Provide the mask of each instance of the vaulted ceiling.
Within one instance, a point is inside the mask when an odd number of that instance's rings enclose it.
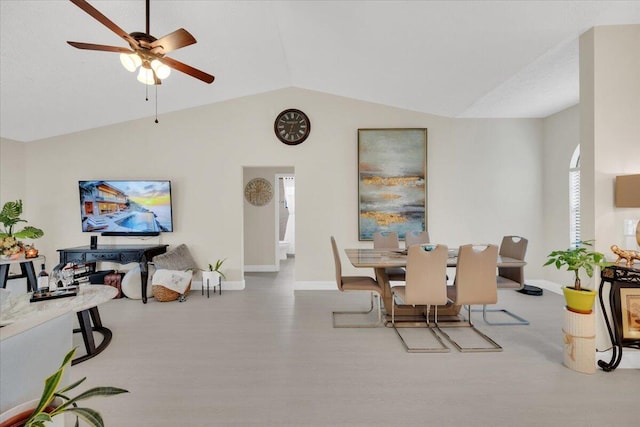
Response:
[[[169,56],[215,75],[216,79],[211,86],[176,71],[158,88],[158,114],[169,112],[287,87],[299,87],[449,117],[544,117],[578,103],[578,36],[595,25],[640,24],[640,1],[237,1],[151,0],[150,32],[158,38],[182,27],[193,34],[199,43],[173,52]],[[154,115],[155,87],[149,87],[150,102],[144,102],[146,87],[122,67],[117,54],[73,49],[66,40],[127,47],[124,41],[67,0],[0,0],[0,136],[20,141],[35,140]],[[88,0],[91,4],[127,32],[145,31],[145,1]]]

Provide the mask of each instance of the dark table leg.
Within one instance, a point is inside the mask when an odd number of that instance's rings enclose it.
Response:
[[[27,262],[20,263],[20,267],[23,275],[27,277],[27,292],[35,291],[37,288],[37,279],[32,261]]]
[[[606,372],[612,371],[617,367],[621,360],[622,354],[622,347],[618,347],[616,338],[614,336],[614,332],[612,327],[605,307],[603,295],[603,288],[606,281],[602,280],[601,281],[598,292],[598,297],[607,329],[612,345],[612,359],[608,362],[601,360],[598,361],[598,366],[602,368]],[[613,298],[614,294],[613,289],[613,284],[612,282],[609,291],[609,303],[613,311]]]
[[[8,279],[9,265],[10,264],[4,264],[0,265],[0,280],[1,288],[5,288]]]
[[[84,310],[77,313],[77,315],[80,327],[78,331],[82,334],[83,339],[85,347],[87,354],[92,354],[95,350],[95,342],[93,337],[92,328],[90,317],[89,310]]]
[[[37,289],[37,278],[32,261],[28,261],[20,263],[20,267],[22,274],[19,276],[15,276],[12,278],[18,278],[27,277],[27,292],[33,291]],[[0,283],[2,288],[5,288],[7,283],[10,264],[2,264],[0,267]]]
[[[80,329],[74,329],[73,333],[81,333],[82,335],[86,351],[86,355],[78,357],[72,360],[72,365],[78,364],[95,356],[102,352],[109,344],[112,338],[112,332],[107,328],[102,325],[100,315],[97,307],[94,307],[77,313],[78,320],[80,325]],[[93,332],[99,332],[103,337],[102,342],[96,347],[93,335]]]
[[[146,257],[138,263],[140,266],[141,282],[142,300],[145,305],[147,303],[147,299],[148,271],[148,267]]]

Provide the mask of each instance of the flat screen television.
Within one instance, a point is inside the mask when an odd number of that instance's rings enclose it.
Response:
[[[157,235],[161,232],[173,232],[171,192],[171,183],[167,180],[96,180],[92,181],[79,181],[79,189],[82,232],[99,232],[105,235]]]

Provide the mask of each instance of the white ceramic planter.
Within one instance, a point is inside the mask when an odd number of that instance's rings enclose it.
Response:
[[[202,271],[202,285],[203,289],[207,289],[207,282],[208,280],[209,289],[212,289],[220,283],[220,275],[218,272],[205,270],[206,271]]]
[[[5,424],[14,417],[26,411],[33,412],[39,402],[39,399],[35,399],[30,401],[25,402],[6,411],[0,414],[0,427],[4,427],[6,425],[12,425],[10,424]],[[64,414],[60,414],[52,419],[53,420],[45,425],[48,427],[65,427],[64,419],[65,418]],[[64,402],[59,398],[55,398],[53,402],[54,406],[60,405]]]

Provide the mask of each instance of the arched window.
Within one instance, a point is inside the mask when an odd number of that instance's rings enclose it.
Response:
[[[578,247],[581,240],[580,225],[580,145],[578,145],[573,153],[570,164],[569,175],[569,193],[570,215],[570,247]]]

